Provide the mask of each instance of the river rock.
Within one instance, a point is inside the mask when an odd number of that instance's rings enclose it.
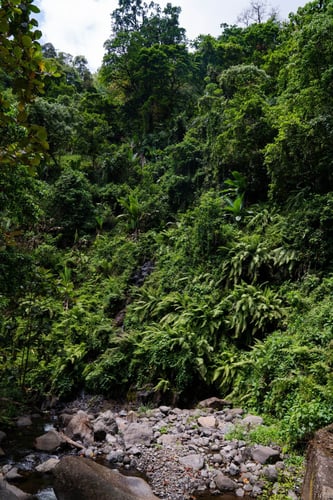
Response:
[[[163,434],[157,438],[157,443],[162,445],[164,446],[175,447],[179,444],[180,440],[180,436],[177,434]]]
[[[237,417],[241,417],[242,414],[243,416],[244,410],[240,408],[231,408],[226,410],[225,419],[226,422],[230,422],[231,421],[235,418]]]
[[[124,459],[125,454],[123,450],[116,450],[109,453],[106,458],[110,463],[122,463]]]
[[[46,473],[52,471],[59,462],[60,461],[59,458],[51,458],[46,461],[40,464],[36,467],[36,471],[42,473]]]
[[[194,470],[201,470],[204,466],[204,458],[202,455],[198,454],[192,454],[179,458],[179,462],[186,467],[192,468]]]
[[[232,403],[229,401],[215,397],[211,397],[201,401],[198,403],[198,407],[205,408],[210,408],[216,410],[222,410],[227,407],[231,407]]]
[[[1,500],[26,500],[32,498],[31,495],[25,493],[18,488],[13,485],[11,485],[1,478],[0,479],[0,496]]]
[[[249,429],[251,429],[263,424],[263,418],[259,416],[253,415],[247,415],[244,419],[240,421],[240,424],[248,428]]]
[[[214,477],[214,481],[218,489],[223,492],[224,491],[235,491],[237,488],[237,483],[224,474],[220,471],[218,471]]]
[[[24,478],[23,477],[20,473],[19,475],[18,468],[16,467],[11,467],[5,475],[5,479],[8,481],[14,481],[20,479]]]
[[[94,422],[93,426],[93,430],[94,440],[97,441],[102,441],[106,439],[106,435],[108,434],[108,430],[106,426],[103,421],[99,420],[99,421]]]
[[[270,461],[271,462],[275,462],[279,460],[280,456],[280,452],[277,450],[273,448],[266,446],[259,445],[254,447],[251,450],[252,459],[256,462],[257,462],[261,464],[265,464]]]
[[[127,449],[133,446],[142,444],[147,446],[152,442],[153,438],[153,432],[152,428],[149,424],[143,423],[131,423],[124,429],[123,434],[125,445]]]
[[[305,476],[302,491],[302,500],[329,500],[333,499],[333,424],[330,425],[316,432],[313,439],[308,446],[307,455],[307,463]]]
[[[52,429],[51,430],[44,434],[45,435],[40,436],[35,439],[34,445],[37,450],[51,452],[55,451],[58,448],[63,444],[63,440],[61,436],[56,430]]]
[[[262,473],[263,475],[268,481],[273,482],[277,481],[278,479],[278,472],[274,465],[270,465],[263,467]]]
[[[170,413],[171,409],[171,407],[163,405],[159,407],[159,411],[160,410],[162,414],[167,415]]]
[[[93,428],[94,438],[96,441],[100,441],[104,440],[107,434],[111,434],[114,435],[118,433],[118,426],[113,414],[109,409],[107,412],[100,414],[93,424]]]
[[[213,416],[205,416],[203,417],[199,417],[198,422],[198,424],[202,427],[211,428],[215,428],[217,425],[217,421],[215,417]]]
[[[54,489],[58,500],[67,500],[71,499],[90,500],[94,498],[101,500],[158,500],[147,483],[143,479],[135,477],[124,476],[116,470],[112,470],[102,466],[88,459],[70,456],[62,459],[58,465],[54,468],[55,480]]]
[[[67,425],[64,431],[67,436],[71,439],[75,440],[80,438],[84,443],[88,444],[92,444],[94,442],[93,433],[93,427],[88,414],[80,409],[71,419]]]

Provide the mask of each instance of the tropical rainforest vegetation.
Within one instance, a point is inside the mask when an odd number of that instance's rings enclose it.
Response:
[[[279,421],[280,432],[291,446],[302,446],[317,427],[333,422],[333,0],[311,1],[282,23],[275,14],[244,25],[221,25],[221,36],[202,35],[190,43],[179,23],[180,8],[135,0],[119,0],[119,6],[111,15],[110,35],[99,71],[91,75],[86,58],[56,51],[51,43],[41,45],[34,0],[2,0],[0,7],[0,164],[0,401],[36,400],[51,395],[70,398],[81,390],[130,400],[138,389],[149,389],[163,400],[187,404],[213,393]]]

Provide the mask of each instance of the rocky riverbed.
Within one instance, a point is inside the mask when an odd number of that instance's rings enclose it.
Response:
[[[76,455],[125,472],[138,474],[145,478],[158,498],[166,500],[182,500],[198,498],[228,499],[233,498],[268,498],[283,493],[291,499],[300,498],[300,489],[302,478],[288,463],[280,448],[273,443],[266,447],[260,444],[249,445],[243,440],[231,438],[233,430],[242,426],[247,430],[264,424],[262,418],[254,415],[246,415],[241,408],[232,408],[232,404],[216,398],[211,398],[202,402],[194,409],[182,409],[163,406],[153,409],[133,409],[118,407],[106,401],[87,400],[75,402],[55,414],[46,432],[33,441],[34,451],[28,450],[24,461],[29,461],[31,472],[42,474],[52,474],[52,470],[65,454]],[[6,440],[3,435],[3,463],[1,468],[3,479],[19,487],[22,474],[20,466],[6,459]],[[289,478],[290,489],[286,492],[280,481],[282,475]],[[27,417],[18,421],[19,425],[31,426],[34,421]]]

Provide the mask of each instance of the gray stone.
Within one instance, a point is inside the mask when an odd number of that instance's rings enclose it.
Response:
[[[212,457],[212,462],[214,463],[221,464],[223,462],[223,458],[221,454],[217,453],[219,454],[214,454]]]
[[[23,477],[20,473],[19,475],[18,468],[16,467],[11,467],[9,471],[7,472],[5,476],[6,480],[10,481],[14,481],[18,479],[22,479]]]
[[[224,474],[220,471],[218,471],[214,477],[214,481],[217,487],[220,491],[235,491],[237,488],[237,483]]]
[[[297,495],[294,491],[290,490],[288,492],[288,496],[290,500],[298,500],[299,497]],[[327,496],[328,500],[330,499],[329,495],[328,498]],[[333,496],[332,497],[333,499]]]
[[[142,450],[141,450],[136,446],[132,446],[134,447],[129,448],[127,451],[129,455],[140,456],[142,455]]]
[[[115,436],[111,434],[107,434],[105,438],[105,441],[109,444],[113,445],[113,444],[117,443],[117,440],[116,436]]]
[[[259,416],[251,415],[247,415],[245,418],[240,421],[240,424],[248,428],[248,429],[256,427],[263,424],[263,418]]]
[[[93,435],[93,427],[88,414],[80,409],[70,420],[66,427],[64,431],[69,438],[74,440],[79,439],[88,444],[92,444],[94,440]]]
[[[278,472],[274,466],[275,465],[267,465],[269,466],[265,466],[262,471],[263,476],[269,481],[274,482],[278,479]]]
[[[217,421],[215,417],[216,416],[207,416],[205,417],[201,417],[198,419],[198,423],[201,427],[208,428],[215,428],[217,425]]]
[[[252,459],[256,462],[257,462],[261,464],[265,464],[268,462],[277,462],[280,457],[280,452],[277,450],[267,446],[258,445],[258,446],[253,447],[251,451]]]
[[[215,397],[210,397],[210,398],[203,400],[202,401],[198,403],[198,407],[205,408],[211,408],[217,410],[222,410],[227,407],[231,407],[232,403],[229,401],[225,400]]]
[[[219,423],[218,427],[222,434],[227,434],[232,431],[233,431],[235,427],[233,423],[229,422],[219,422]]]
[[[54,430],[51,430],[41,436],[36,438],[34,445],[37,450],[50,452],[55,451],[58,447],[62,445],[64,441],[63,440],[61,436],[58,432]]]
[[[232,463],[231,463],[229,467],[229,471],[230,475],[235,476],[239,474],[240,470],[240,469],[236,464]]]
[[[107,460],[111,463],[122,463],[124,458],[124,452],[121,450],[114,450],[116,451],[112,451],[106,456]]]
[[[275,468],[278,470],[284,470],[286,466],[285,465],[283,461],[279,461],[275,463]]]
[[[169,406],[163,406],[163,405],[159,407],[159,409],[163,414],[168,415],[171,409]]]
[[[252,492],[253,496],[260,496],[262,493],[262,487],[258,485],[254,485]]]
[[[151,426],[147,424],[143,423],[131,423],[124,429],[123,434],[124,439],[126,448],[129,448],[135,445],[148,445],[152,442],[153,438],[153,431]]]
[[[124,476],[118,471],[104,467],[90,460],[71,456],[62,459],[58,465],[54,469],[55,480],[54,489],[58,500],[67,500],[72,499],[89,500],[93,499],[104,500],[158,500],[147,483],[143,479],[136,477]]]
[[[233,461],[237,464],[240,465],[242,463],[243,459],[242,455],[241,454],[237,454],[233,457]]]
[[[54,468],[59,462],[60,461],[59,458],[51,458],[46,461],[42,463],[36,467],[36,471],[40,472],[41,473],[46,473],[52,471]]]
[[[191,468],[195,470],[201,470],[204,466],[204,458],[202,455],[196,454],[192,454],[179,458],[179,462],[183,465],[187,467]]]
[[[213,417],[212,416],[210,422],[208,419],[206,422],[206,425],[201,428],[201,434],[202,436],[211,437],[211,436],[213,432],[213,428],[214,420],[216,424],[216,419]],[[209,422],[211,423],[210,427],[207,425]],[[207,419],[210,417],[202,417]],[[200,421],[200,418],[199,419]]]
[[[110,410],[100,414],[97,418],[95,422],[103,422],[104,424],[107,428],[109,433],[113,434],[117,434],[118,432],[118,426],[114,415],[112,411]],[[135,412],[129,412],[127,415],[127,419],[130,414]]]
[[[240,408],[231,408],[233,409],[228,409],[226,410],[225,421],[227,422],[232,420],[236,418],[236,417],[240,417],[244,412],[244,410]]]
[[[239,497],[244,497],[245,495],[245,493],[243,489],[242,488],[238,488],[235,492],[236,496]]]
[[[179,445],[180,441],[180,436],[177,434],[163,434],[159,436],[157,440],[158,444],[162,444],[164,446],[175,446]]]

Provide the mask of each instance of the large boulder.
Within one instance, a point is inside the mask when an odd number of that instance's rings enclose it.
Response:
[[[302,500],[328,500],[333,499],[333,423],[331,425],[322,429],[317,432],[308,447],[307,456],[307,466],[302,491]]]
[[[93,427],[89,416],[85,411],[79,410],[70,420],[65,428],[64,432],[69,438],[74,440],[78,439],[82,440],[86,444],[92,444],[94,441],[93,431]]]
[[[61,460],[54,470],[55,480],[54,489],[58,500],[90,500],[94,498],[101,500],[158,500],[147,483],[142,478],[125,476],[116,470],[109,469],[88,459],[71,456],[67,456]]]

